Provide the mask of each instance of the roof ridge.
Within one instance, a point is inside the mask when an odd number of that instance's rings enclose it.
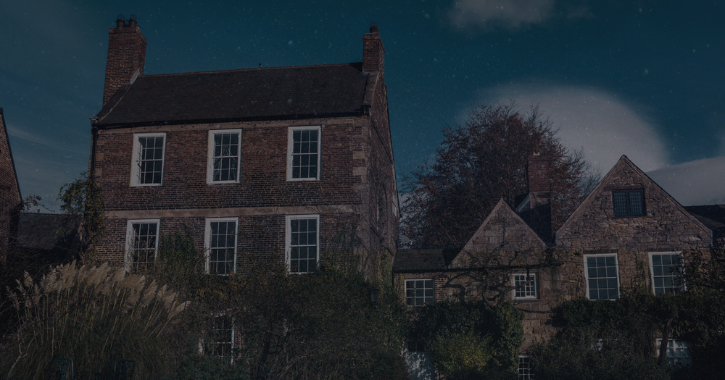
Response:
[[[283,66],[252,68],[229,69],[225,70],[219,70],[199,71],[175,73],[146,74],[138,78],[159,77],[180,76],[204,74],[230,73],[234,72],[257,71],[265,70],[266,71],[296,68],[309,68],[322,67],[345,66],[356,64],[362,64],[362,62],[352,62],[348,63],[325,64],[307,65]]]

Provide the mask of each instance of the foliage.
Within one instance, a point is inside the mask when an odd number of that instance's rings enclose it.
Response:
[[[229,364],[212,355],[204,355],[199,352],[197,339],[187,339],[187,351],[181,359],[175,372],[168,380],[245,380],[249,379],[249,374],[244,366]]]
[[[465,124],[456,128],[447,127],[443,130],[444,140],[438,149],[434,163],[423,165],[404,181],[404,192],[407,196],[402,206],[402,213],[406,216],[402,228],[403,234],[411,239],[414,247],[435,248],[462,247],[483,221],[500,199],[504,198],[509,205],[515,204],[516,196],[528,193],[526,172],[528,157],[536,152],[553,159],[550,169],[552,196],[552,227],[555,231],[578,205],[598,181],[596,176],[587,175],[589,167],[583,159],[581,152],[569,152],[561,144],[550,122],[541,118],[537,109],[533,107],[528,115],[515,111],[513,104],[496,106],[479,106],[471,111]]]
[[[410,339],[426,343],[429,348],[431,362],[449,378],[454,379],[483,378],[508,378],[514,375],[517,364],[518,351],[523,339],[523,331],[522,327],[523,313],[508,302],[493,307],[483,302],[441,302],[425,305],[416,309],[412,318],[413,322],[409,334]],[[460,350],[454,349],[458,345]]]
[[[169,291],[166,286],[159,287],[155,281],[148,282],[140,275],[127,275],[123,269],[112,270],[106,263],[99,267],[76,266],[75,262],[55,268],[36,283],[28,274],[9,295],[18,314],[18,323],[12,334],[6,337],[0,357],[0,367],[9,379],[40,379],[46,377],[51,367],[53,358],[62,357],[73,358],[75,368],[98,372],[112,371],[113,361],[120,359],[136,360],[136,373],[139,378],[158,378],[168,372],[168,348],[165,343],[166,337],[171,331],[169,325],[174,322],[176,316],[186,308],[187,303],[177,304],[176,293]]]
[[[533,365],[537,378],[548,379],[569,378],[573,379],[602,378],[647,378],[658,379],[695,377],[705,379],[718,379],[725,369],[720,360],[713,360],[714,352],[722,352],[725,335],[725,303],[717,292],[692,286],[689,290],[678,294],[664,294],[655,296],[646,291],[637,289],[624,293],[622,298],[616,301],[592,301],[581,299],[566,302],[556,309],[552,321],[560,330],[554,339],[535,347]],[[663,337],[683,339],[689,343],[692,365],[685,368],[670,368],[664,358],[656,359],[655,338]],[[600,346],[601,350],[593,349]]]
[[[175,378],[214,378],[223,374],[246,373],[253,378],[278,379],[407,379],[405,363],[400,353],[407,321],[404,307],[393,288],[390,261],[383,258],[380,273],[371,275],[373,283],[366,281],[357,258],[360,252],[354,252],[343,242],[342,249],[323,251],[324,263],[316,273],[301,275],[289,275],[284,264],[276,254],[252,263],[250,267],[237,267],[245,273],[226,276],[209,276],[204,273],[205,253],[198,249],[190,232],[162,236],[156,266],[147,273],[172,285],[193,302],[168,342],[175,347],[189,347],[189,340],[202,343],[204,355],[188,350],[177,352],[173,365],[177,370]],[[216,315],[233,319],[235,334],[234,364],[223,363],[213,358],[214,329],[212,321]],[[380,288],[379,303],[371,305],[369,294],[372,287]]]
[[[61,209],[64,216],[63,225],[70,229],[64,233],[74,233],[79,246],[78,259],[85,264],[93,264],[95,259],[95,245],[102,235],[105,218],[103,210],[103,202],[101,192],[93,174],[81,173],[81,178],[60,188],[58,199],[62,202]]]

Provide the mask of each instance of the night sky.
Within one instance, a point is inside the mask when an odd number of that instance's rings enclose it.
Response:
[[[569,149],[582,149],[588,161],[604,175],[623,153],[684,205],[725,203],[725,41],[724,4],[713,1],[584,1],[531,0],[445,1],[230,1],[222,2],[140,1],[0,0],[0,105],[4,110],[22,193],[41,195],[47,205],[56,210],[58,189],[87,169],[90,145],[90,118],[101,106],[109,28],[114,27],[117,14],[136,14],[143,34],[148,38],[145,74],[171,73],[246,68],[357,62],[362,61],[362,37],[376,21],[386,50],[386,80],[398,180],[425,161],[433,159],[445,126],[464,122],[467,110],[478,104],[508,104],[512,99],[523,112],[535,104],[559,131],[559,136]]]

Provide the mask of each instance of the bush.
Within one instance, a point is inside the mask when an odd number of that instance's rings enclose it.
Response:
[[[442,302],[426,305],[416,310],[411,318],[414,321],[409,334],[410,339],[425,343],[429,350],[431,362],[449,379],[475,379],[479,378],[500,379],[515,378],[515,370],[518,364],[518,351],[523,339],[523,313],[508,302],[493,307],[483,302]]]
[[[166,337],[170,332],[169,325],[175,322],[175,317],[185,309],[187,303],[177,304],[175,293],[139,275],[127,275],[123,269],[112,270],[107,264],[97,267],[77,266],[73,263],[57,267],[36,283],[27,273],[25,278],[9,296],[18,315],[17,325],[5,340],[0,357],[0,368],[11,379],[46,379],[51,368],[53,359],[60,357],[73,359],[76,372],[82,371],[104,372],[113,371],[114,360],[127,359],[136,360],[136,378],[159,378],[168,374],[169,348],[165,343]]]

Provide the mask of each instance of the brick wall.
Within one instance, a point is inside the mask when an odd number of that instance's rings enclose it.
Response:
[[[0,107],[0,261],[4,260],[4,253],[12,243],[17,231],[17,225],[21,203],[21,197],[18,184],[6,127],[3,110]]]
[[[288,127],[306,125],[298,122],[258,123],[236,123],[151,127],[99,131],[96,162],[96,173],[103,192],[105,210],[179,209],[313,205],[358,204],[362,202],[355,187],[362,179],[353,173],[354,136],[362,133],[361,128],[355,128],[353,118],[329,120],[319,120],[321,127],[321,150],[320,181],[287,181],[287,153]],[[242,129],[242,153],[240,163],[240,183],[207,185],[207,155],[209,130],[222,128]],[[134,133],[166,132],[166,142],[163,181],[163,186],[130,187]]]

